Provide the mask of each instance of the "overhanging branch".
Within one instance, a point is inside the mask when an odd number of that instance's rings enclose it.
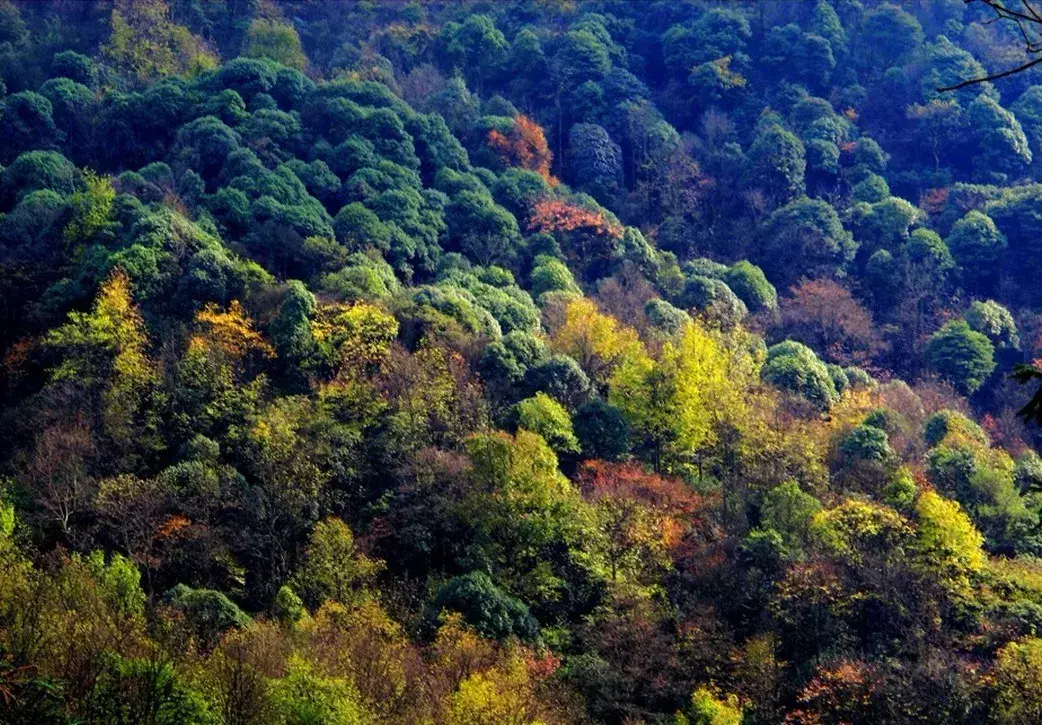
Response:
[[[950,86],[937,88],[938,92],[946,92],[960,89],[968,86],[995,80],[1010,76],[1023,71],[1036,65],[1042,62],[1042,57],[1038,57],[1028,62],[1014,68],[1001,72],[967,80],[961,82]]]

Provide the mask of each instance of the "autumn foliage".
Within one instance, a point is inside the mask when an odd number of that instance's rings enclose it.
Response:
[[[618,225],[609,222],[601,212],[591,210],[564,201],[548,199],[538,202],[535,206],[529,224],[530,229],[547,233],[562,232],[571,232],[580,230],[602,236],[621,238],[624,230]]]
[[[545,179],[551,186],[557,186],[558,180],[550,173],[554,155],[550,150],[542,127],[522,113],[514,117],[514,123],[507,135],[495,129],[490,130],[487,137],[487,144],[499,154],[506,165],[523,168],[535,172]]]

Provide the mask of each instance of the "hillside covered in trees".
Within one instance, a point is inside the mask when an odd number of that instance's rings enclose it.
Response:
[[[391,725],[1042,723],[1042,433],[1022,410],[1035,391],[1010,377],[1042,374],[1042,69],[939,91],[1022,64],[1031,36],[984,2],[492,0],[0,0],[0,723]]]

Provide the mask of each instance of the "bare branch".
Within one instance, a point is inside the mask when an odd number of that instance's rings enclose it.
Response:
[[[995,80],[1010,76],[1023,71],[1036,65],[1042,62],[1042,56],[1014,68],[994,74],[967,80],[951,86],[936,89],[941,92],[956,90],[972,85]]]
[[[967,5],[980,1],[995,13],[995,17],[981,22],[988,25],[998,20],[1010,20],[1016,24],[1024,43],[1025,52],[1032,55],[1042,53],[1042,31],[1038,30],[1042,23],[1042,16],[1029,0],[1019,0],[1024,9],[1023,12],[1006,7],[1003,0],[964,0]],[[1042,58],[1035,58],[1011,69],[963,81],[953,85],[937,88],[937,92],[949,92],[973,85],[1000,79],[1022,72],[1042,62]],[[1033,25],[1033,33],[1039,40],[1032,40],[1025,22]]]

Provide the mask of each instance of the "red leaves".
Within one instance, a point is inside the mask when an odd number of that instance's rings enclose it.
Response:
[[[595,234],[621,238],[623,233],[622,227],[608,222],[602,213],[557,200],[542,200],[535,205],[529,224],[531,230],[549,233],[582,230]]]
[[[931,189],[924,193],[920,199],[920,207],[924,209],[928,214],[933,215],[941,213],[947,205],[951,189],[944,187]]]
[[[526,169],[538,173],[553,187],[559,182],[551,175],[550,168],[553,158],[544,133],[541,127],[525,115],[516,115],[513,126],[507,136],[495,129],[488,132],[487,142],[490,147],[499,153],[505,164]]]
[[[648,507],[673,514],[691,514],[700,506],[700,498],[680,481],[648,472],[638,463],[613,463],[597,460],[584,462],[577,473],[577,482],[584,496],[594,501],[610,498],[624,498],[638,502]]]

